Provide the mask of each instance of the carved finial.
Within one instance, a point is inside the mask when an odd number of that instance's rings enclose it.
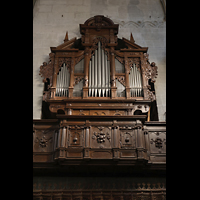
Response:
[[[130,36],[130,41],[134,43],[135,43],[135,41],[133,37],[132,32]]]
[[[67,30],[66,35],[64,41],[65,42],[69,41],[68,36],[68,32]]]

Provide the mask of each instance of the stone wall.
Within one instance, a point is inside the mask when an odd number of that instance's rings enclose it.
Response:
[[[136,43],[137,44],[143,47],[149,47],[148,52],[150,62],[155,62],[158,67],[158,77],[155,84],[157,103],[159,115],[159,121],[165,121],[166,103],[166,23],[162,4],[160,0],[36,0],[33,11],[33,119],[41,119],[42,96],[44,83],[43,85],[42,79],[39,75],[39,69],[41,64],[48,61],[50,51],[50,47],[55,47],[62,44],[67,30],[70,39],[74,37],[80,38],[81,36],[79,30],[79,24],[83,24],[87,19],[96,15],[104,15],[120,25],[118,37],[120,38],[124,37],[128,39],[130,38],[131,31]]]

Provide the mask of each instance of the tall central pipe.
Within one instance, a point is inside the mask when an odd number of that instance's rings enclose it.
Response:
[[[99,40],[98,45],[98,94],[99,98],[101,95],[101,67],[102,69],[101,62],[101,44]]]

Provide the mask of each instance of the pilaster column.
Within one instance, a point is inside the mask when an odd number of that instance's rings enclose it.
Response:
[[[139,127],[136,128],[137,140],[137,145],[138,159],[144,159],[144,151],[143,153],[144,149],[144,135],[142,130],[142,126],[141,126],[142,124],[140,120],[137,120],[137,124],[135,124]]]
[[[125,76],[126,90],[126,98],[129,99],[131,97],[130,92],[130,86],[129,77],[130,69],[128,63],[128,59],[126,55],[124,59],[125,59]]]
[[[68,98],[73,98],[73,91],[74,85],[73,87],[74,81],[74,73],[75,61],[75,57],[72,57],[71,60],[70,75],[70,80],[69,89],[68,87],[69,93]]]
[[[86,47],[85,49],[84,64],[84,79],[83,94],[83,98],[87,98],[88,96],[88,90],[89,74],[89,65],[90,57],[89,53],[90,53],[89,47]]]
[[[116,91],[117,87],[116,87],[115,72],[115,58],[114,51],[114,47],[111,47],[110,52],[110,66],[111,74],[110,72],[111,87],[111,98],[116,98]]]

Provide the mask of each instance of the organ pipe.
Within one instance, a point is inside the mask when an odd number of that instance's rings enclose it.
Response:
[[[70,76],[70,74],[64,62],[63,66],[59,72],[57,76],[56,92],[56,96],[60,96],[59,97],[63,96],[67,97],[68,95],[68,91]]]
[[[110,93],[109,94],[110,88],[110,64],[108,60],[107,61],[107,56],[101,46],[101,44],[102,43],[98,42],[98,48],[95,52],[90,61],[89,70],[90,77],[89,78],[89,97],[109,97]]]
[[[141,74],[140,72],[135,65],[135,63],[131,69],[129,76],[130,87],[131,89],[130,88],[131,93],[131,97],[138,97],[142,96],[142,85]]]
[[[98,67],[97,62],[98,58],[97,60],[98,56],[97,52],[99,51],[95,50],[95,59],[94,68],[95,74],[94,81],[95,79],[94,85],[94,89],[95,87],[94,92],[95,93],[94,96],[97,97],[97,69]]]
[[[90,61],[89,64],[89,96],[91,96],[91,92],[92,78],[92,68],[91,67],[92,63]]]
[[[101,86],[102,88],[101,81],[101,67],[102,69],[101,60],[101,45],[99,41],[98,44],[98,73],[97,71],[98,75],[98,80],[97,78],[98,82],[98,95],[101,96]]]

